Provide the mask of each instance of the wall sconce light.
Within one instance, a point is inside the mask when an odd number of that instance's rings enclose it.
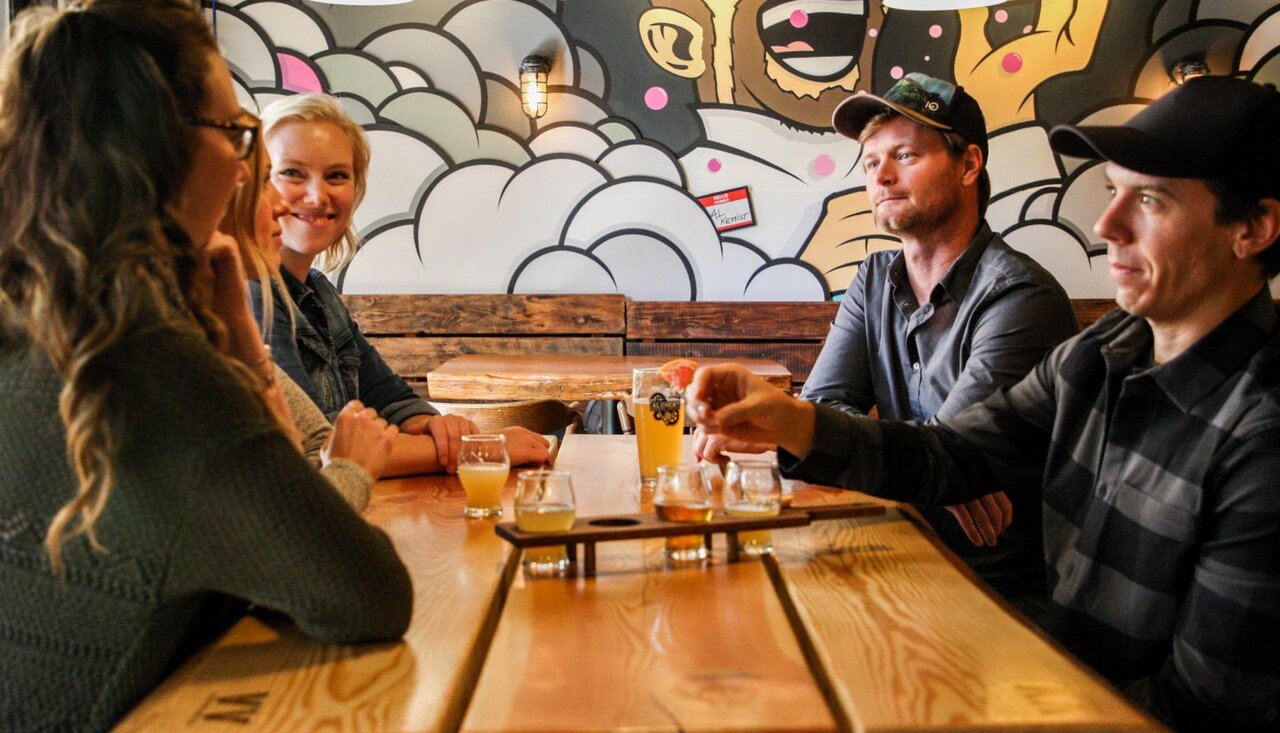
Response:
[[[1000,4],[1006,0],[883,0],[884,7],[891,9],[914,11],[945,11],[990,6]]]
[[[548,75],[550,66],[548,58],[542,56],[532,55],[525,58],[520,67],[520,81],[522,105],[525,114],[532,119],[541,118],[547,111],[548,96],[547,85]]]
[[[1211,74],[1211,70],[1207,64],[1203,59],[1185,59],[1174,64],[1169,71],[1170,76],[1176,84],[1181,85],[1188,79],[1200,76],[1207,76]]]

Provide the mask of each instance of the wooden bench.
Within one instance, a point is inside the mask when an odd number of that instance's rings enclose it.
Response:
[[[622,355],[625,330],[625,300],[623,295],[348,295],[342,297],[361,329],[389,365],[425,397],[429,397],[425,375],[449,359],[462,354],[587,354]]]
[[[348,295],[342,297],[362,330],[392,368],[429,399],[425,375],[449,359],[460,354],[580,354],[773,359],[790,369],[796,389],[806,380],[839,307],[837,302],[732,302],[628,301],[621,295]],[[1073,306],[1082,328],[1116,306],[1112,300],[1073,300]]]
[[[837,302],[680,302],[628,301],[627,306],[626,331],[626,354],[697,358],[704,357],[773,359],[787,367],[796,386],[803,383],[817,357],[838,308]]]
[[[838,310],[838,302],[676,302],[630,301],[626,305],[626,354],[680,357],[766,358],[778,361],[790,369],[797,391],[807,378]],[[1113,300],[1072,300],[1078,322],[1083,329],[1116,306]]]

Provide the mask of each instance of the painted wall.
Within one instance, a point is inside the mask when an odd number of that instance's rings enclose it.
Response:
[[[703,300],[819,300],[842,294],[866,253],[897,245],[871,222],[857,144],[827,130],[833,106],[857,89],[884,90],[905,72],[920,71],[959,82],[981,102],[988,119],[993,197],[987,220],[1013,244],[1054,272],[1073,298],[1110,298],[1103,244],[1090,230],[1105,202],[1100,166],[1057,157],[1047,146],[1047,130],[1056,123],[1119,123],[1172,86],[1167,70],[1176,60],[1203,56],[1213,70],[1268,83],[1280,82],[1280,4],[1255,0],[1013,0],[994,8],[957,12],[885,11],[877,0],[419,0],[396,6],[356,7],[271,0],[205,2],[246,107],[257,109],[283,94],[321,89],[336,94],[368,132],[374,152],[367,198],[355,217],[365,245],[338,279],[344,292],[622,292],[634,299]],[[532,52],[552,57],[550,112],[535,123],[522,113],[517,92],[518,65]],[[696,197],[746,186],[750,194],[755,225],[719,232]]]

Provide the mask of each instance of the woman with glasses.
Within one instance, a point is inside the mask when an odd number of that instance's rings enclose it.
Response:
[[[233,240],[215,231],[253,147],[223,62],[198,11],[186,0],[91,0],[70,10],[21,16],[0,69],[0,387],[7,401],[0,415],[0,712],[0,730],[107,730],[190,652],[254,604],[283,612],[307,635],[334,642],[397,638],[407,626],[412,598],[408,577],[386,536],[363,521],[301,456],[272,413],[270,362],[245,304],[242,271]]]
[[[365,192],[370,149],[363,131],[345,112],[336,98],[323,94],[301,94],[277,100],[263,110],[264,139],[271,162],[271,181],[281,194],[288,212],[282,217],[283,239],[281,278],[284,288],[275,290],[272,298],[262,298],[262,291],[252,290],[254,307],[261,323],[268,323],[273,357],[327,415],[333,415],[354,398],[375,409],[404,433],[397,440],[386,472],[395,475],[433,471],[437,465],[454,472],[462,435],[476,432],[473,423],[459,416],[440,415],[386,365],[376,349],[365,339],[330,281],[313,263],[332,273],[343,268],[356,252],[358,242],[351,219]],[[549,445],[546,439],[521,427],[505,429],[512,464],[546,461]],[[263,301],[273,303],[274,317],[267,321]],[[418,434],[431,437],[425,443]]]

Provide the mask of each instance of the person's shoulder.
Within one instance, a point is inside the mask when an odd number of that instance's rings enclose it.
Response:
[[[996,234],[992,237],[978,262],[978,270],[986,272],[993,284],[1002,287],[1027,284],[1048,291],[1059,297],[1065,302],[1069,300],[1065,291],[1054,275],[1041,265],[1032,257],[1009,246],[1000,235]]]
[[[108,357],[113,394],[127,414],[138,420],[168,424],[175,429],[191,427],[178,424],[195,421],[210,429],[239,433],[260,429],[270,425],[270,418],[244,382],[204,336],[193,328],[171,327],[156,327],[138,333],[123,340],[112,349]]]

